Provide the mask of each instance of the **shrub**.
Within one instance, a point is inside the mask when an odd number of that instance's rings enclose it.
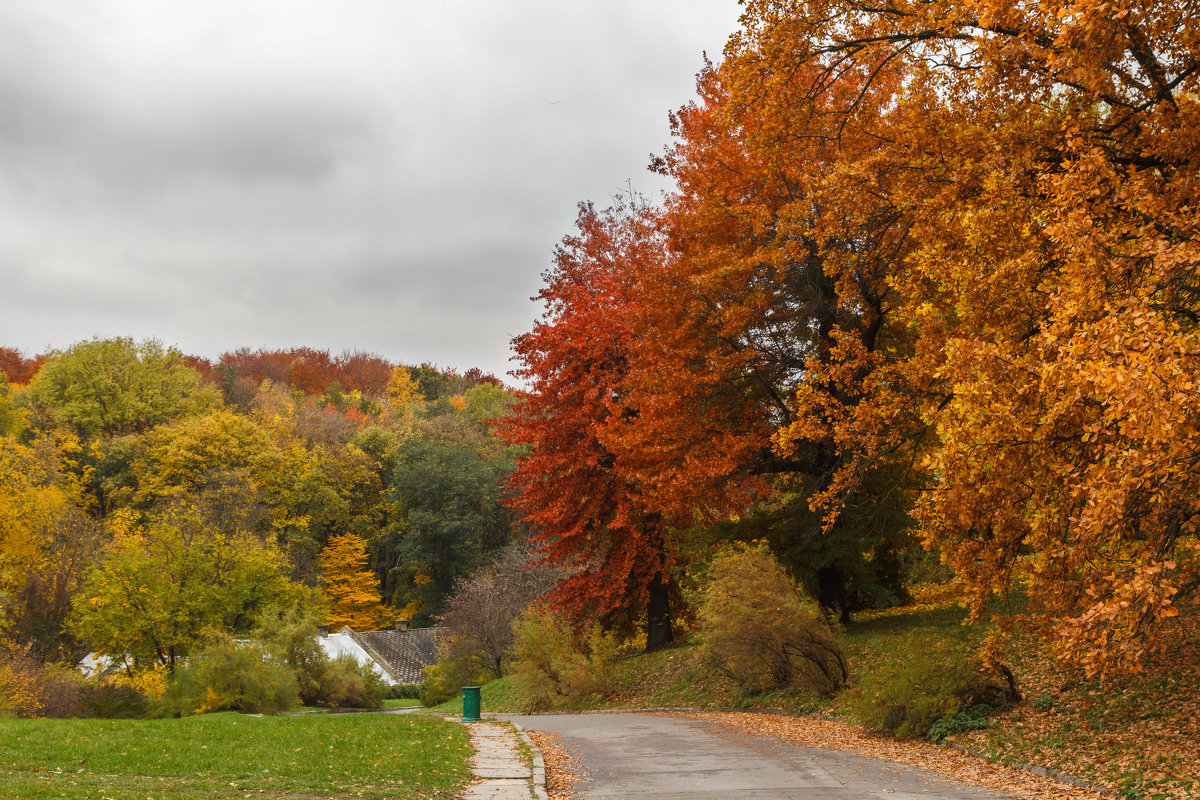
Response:
[[[981,703],[972,705],[944,716],[932,725],[927,735],[928,739],[934,743],[941,744],[950,736],[984,728],[990,724],[987,718],[992,711],[992,707],[986,704]]]
[[[379,708],[388,689],[387,682],[368,665],[360,665],[352,656],[343,655],[328,661],[328,665],[319,677],[319,691],[315,698],[315,705],[337,708]]]
[[[816,604],[797,588],[763,542],[752,545],[734,545],[721,550],[711,563],[698,612],[704,655],[742,688],[768,690],[802,685],[825,695],[843,687],[848,677],[847,662],[832,630],[823,618]]]
[[[226,710],[233,710],[251,713],[276,713],[299,704],[296,675],[288,665],[275,658],[258,643],[241,643],[222,641],[211,644],[190,658],[186,668],[176,670],[160,703],[159,712],[186,715]]]
[[[457,697],[462,686],[481,685],[493,676],[486,667],[482,667],[473,659],[464,657],[445,661],[426,668],[427,679],[421,684],[419,697],[423,706],[433,706]]]
[[[86,717],[112,719],[133,719],[147,716],[150,706],[150,698],[132,686],[103,680],[89,684],[82,693],[81,715]]]
[[[385,699],[391,700],[396,699],[420,699],[422,684],[394,684],[389,687],[385,695]]]
[[[254,634],[274,656],[294,670],[299,698],[305,706],[371,708],[380,707],[389,685],[370,667],[361,667],[351,658],[330,659],[317,641],[317,617],[313,611],[302,608],[290,608],[285,610],[276,609],[266,614]]]
[[[536,611],[519,618],[514,624],[514,683],[527,699],[526,704],[530,710],[543,709],[566,703],[605,698],[613,690],[613,667],[620,647],[616,638],[595,625],[583,635],[578,635],[565,621],[548,612]]]
[[[851,708],[856,719],[867,726],[903,737],[925,737],[930,735],[935,723],[978,704],[989,708],[1004,708],[1014,699],[1008,686],[997,679],[976,656],[968,656],[961,647],[947,646],[936,647],[924,640],[911,636],[897,643],[896,650],[906,657],[863,677],[852,699]],[[947,719],[940,730],[955,731],[948,729],[964,723],[963,719]]]
[[[82,678],[72,670],[42,664],[25,648],[0,649],[0,714],[19,717],[44,717],[61,718],[74,716],[79,712]]]

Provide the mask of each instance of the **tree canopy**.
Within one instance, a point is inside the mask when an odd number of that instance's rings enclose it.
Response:
[[[911,532],[946,559],[971,591],[974,612],[1017,590],[1030,600],[1026,617],[1060,655],[1091,673],[1132,669],[1161,643],[1157,635],[1200,587],[1196,382],[1198,345],[1197,169],[1200,164],[1200,46],[1191,5],[1161,2],[1015,5],[988,0],[869,4],[848,0],[750,0],[722,59],[697,76],[698,98],[670,118],[675,140],[652,165],[677,183],[661,206],[585,211],[547,276],[544,319],[514,342],[531,389],[507,430],[530,451],[517,470],[517,501],[548,557],[578,570],[564,586],[594,587],[561,605],[635,608],[626,570],[611,560],[630,541],[641,558],[658,548],[635,526],[654,519],[681,544],[650,564],[667,568],[721,530],[766,536],[796,574],[810,571],[821,605],[846,611],[859,595],[885,597],[896,565]]]

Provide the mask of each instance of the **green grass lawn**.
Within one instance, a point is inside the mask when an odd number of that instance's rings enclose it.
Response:
[[[416,699],[388,699],[383,702],[383,708],[389,709],[413,707],[417,707],[421,705],[420,700]]]
[[[0,798],[107,798],[125,800],[257,797],[354,798],[453,798],[468,781],[471,746],[463,726],[429,716],[359,714],[258,717],[222,713],[167,720],[37,720],[0,719]]]

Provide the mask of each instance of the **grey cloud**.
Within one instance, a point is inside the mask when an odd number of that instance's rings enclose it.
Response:
[[[34,351],[96,335],[154,336],[204,356],[242,345],[360,348],[398,359],[507,371],[508,338],[527,329],[539,311],[531,302],[557,240],[571,228],[577,201],[603,202],[629,180],[643,192],[666,188],[661,179],[643,172],[648,154],[667,142],[666,113],[689,101],[701,51],[717,52],[738,17],[734,0],[675,0],[573,3],[550,0],[447,0],[439,4],[370,0],[346,4],[265,0],[177,4],[148,0],[6,0],[0,14],[0,343]]]

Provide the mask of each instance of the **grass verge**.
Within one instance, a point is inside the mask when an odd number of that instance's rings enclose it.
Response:
[[[110,798],[114,800],[183,800],[244,797],[377,798],[454,798],[469,779],[470,740],[462,726],[431,717],[359,714],[258,717],[222,713],[167,720],[30,720],[0,719],[0,798]]]

